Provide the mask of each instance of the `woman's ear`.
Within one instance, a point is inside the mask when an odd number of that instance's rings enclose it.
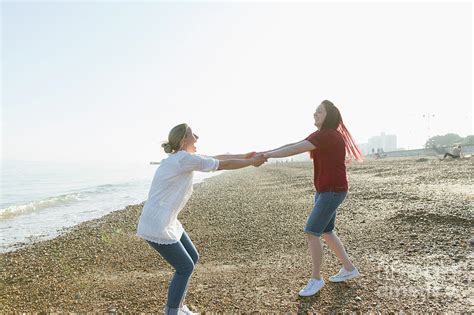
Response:
[[[178,151],[179,150],[181,150],[184,146],[186,142],[185,143],[185,139],[182,139],[180,142]]]

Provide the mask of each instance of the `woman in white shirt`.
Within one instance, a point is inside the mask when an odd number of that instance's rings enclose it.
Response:
[[[169,263],[174,267],[176,271],[171,281],[168,291],[168,298],[165,314],[194,314],[183,303],[190,278],[199,257],[198,252],[177,218],[179,213],[183,209],[193,190],[193,171],[211,172],[209,171],[237,169],[252,165],[258,167],[267,160],[262,156],[257,156],[253,153],[238,155],[221,155],[213,157],[207,157],[195,154],[196,150],[195,144],[198,138],[187,124],[181,124],[174,127],[169,133],[168,142],[162,145],[166,153],[170,154],[168,158],[162,160],[154,176],[146,203],[143,208],[138,224],[137,235],[145,240]]]

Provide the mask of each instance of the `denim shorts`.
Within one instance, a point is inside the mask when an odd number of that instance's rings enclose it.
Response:
[[[333,231],[334,227],[337,209],[339,205],[343,202],[348,192],[317,192],[315,195],[315,205],[308,218],[304,232],[307,233],[318,236],[320,236],[324,233],[328,233]]]

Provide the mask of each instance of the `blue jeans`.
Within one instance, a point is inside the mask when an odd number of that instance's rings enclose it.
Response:
[[[313,209],[308,218],[306,226],[304,232],[320,237],[324,233],[329,233],[333,231],[334,227],[337,209],[339,205],[343,202],[348,192],[317,192],[315,195],[315,205]]]
[[[186,232],[184,232],[179,242],[167,245],[154,243],[149,241],[148,242],[175,270],[175,271],[168,289],[167,314],[177,314],[184,300],[191,275],[199,258],[199,255],[195,247]]]

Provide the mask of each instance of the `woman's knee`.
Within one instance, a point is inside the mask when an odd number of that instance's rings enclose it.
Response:
[[[195,255],[194,254],[192,258],[194,263],[196,265],[199,260],[200,256],[198,252],[196,252]]]
[[[175,267],[177,273],[183,275],[188,275],[192,274],[195,268],[195,263],[190,259],[183,262],[176,266]]]
[[[321,236],[316,235],[311,233],[305,233],[306,237],[307,240],[310,241],[319,241],[321,237]]]
[[[192,260],[195,266],[199,260],[200,256],[198,252],[197,251],[195,252],[189,253],[188,251],[188,253]]]
[[[332,239],[335,235],[333,231],[328,231],[330,232],[325,232],[322,234],[322,238],[325,240],[330,239]]]

